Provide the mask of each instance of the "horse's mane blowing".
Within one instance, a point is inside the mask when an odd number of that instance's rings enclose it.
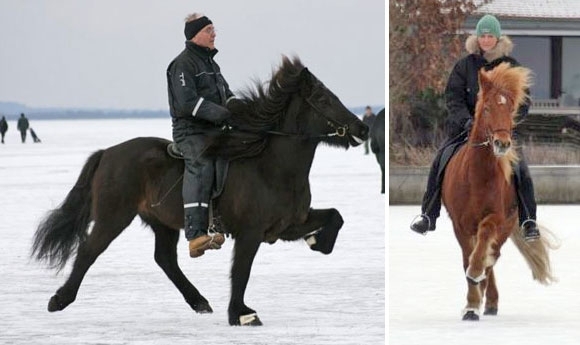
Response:
[[[206,154],[213,156],[218,156],[232,159],[255,156],[264,150],[268,141],[268,131],[277,130],[284,116],[289,112],[289,103],[292,95],[300,89],[301,72],[305,69],[299,58],[295,57],[291,59],[283,55],[282,63],[277,71],[273,71],[271,80],[265,84],[258,81],[254,81],[254,88],[249,88],[242,92],[240,105],[234,108],[232,118],[233,130],[224,132],[210,139]]]
[[[487,78],[494,88],[499,90],[503,93],[507,94],[516,106],[514,108],[514,113],[517,111],[518,107],[523,104],[529,96],[527,92],[531,84],[531,72],[529,69],[522,67],[513,67],[508,63],[502,63],[486,74]]]

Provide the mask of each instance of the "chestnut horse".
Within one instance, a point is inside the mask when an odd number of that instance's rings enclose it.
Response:
[[[530,70],[522,67],[512,67],[507,63],[502,63],[492,70],[479,72],[479,90],[472,129],[467,142],[450,161],[445,173],[442,190],[442,199],[452,221],[454,232],[462,250],[464,268],[468,284],[467,305],[463,311],[463,320],[479,320],[479,310],[485,293],[485,304],[484,315],[496,315],[498,308],[498,293],[493,270],[493,266],[499,257],[502,246],[510,236],[531,268],[534,279],[543,284],[547,284],[554,279],[551,272],[548,249],[554,249],[553,236],[545,229],[541,229],[542,233],[541,239],[533,242],[525,242],[518,225],[518,211],[515,187],[513,181],[513,168],[518,159],[512,134],[515,124],[514,118],[520,105],[524,102],[527,96],[526,91],[530,84]]]

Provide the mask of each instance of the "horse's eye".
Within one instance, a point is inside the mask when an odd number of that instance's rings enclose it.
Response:
[[[326,97],[322,97],[324,98],[320,98],[319,101],[321,105],[330,105],[330,100]]]

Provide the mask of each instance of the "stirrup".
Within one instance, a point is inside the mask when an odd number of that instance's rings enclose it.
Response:
[[[415,232],[424,236],[428,235],[427,234],[427,232],[429,232],[431,228],[431,221],[430,217],[425,214],[421,214],[416,216],[412,219],[410,226],[411,230]],[[424,232],[418,232],[414,230],[413,230],[412,226],[416,221],[419,218],[426,218],[428,223],[427,230]]]
[[[216,227],[211,225],[208,229],[207,235],[211,238],[209,243],[208,244],[210,249],[220,249],[223,243],[224,242],[220,243],[214,239],[217,234],[221,235],[225,242],[225,237],[222,233],[215,231]]]
[[[539,239],[541,235],[540,230],[536,221],[535,220],[530,218],[523,222],[520,228],[523,233],[524,240],[527,242],[531,242]],[[526,224],[527,224],[530,223],[535,227],[536,232],[530,236],[526,236]]]

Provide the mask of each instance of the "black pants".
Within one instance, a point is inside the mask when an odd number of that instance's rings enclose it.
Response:
[[[447,140],[438,151],[429,172],[426,190],[422,202],[422,214],[426,214],[433,223],[439,217],[441,208],[441,188],[446,166],[452,156],[467,139],[467,135],[464,134]],[[536,220],[536,205],[533,184],[527,163],[526,163],[522,152],[518,149],[518,155],[520,158],[518,165],[514,167],[514,177],[519,213],[519,219],[520,225],[525,221],[529,219]],[[446,149],[455,147],[451,154]],[[442,156],[445,152],[445,157]]]
[[[209,206],[215,173],[214,160],[203,157],[203,153],[206,144],[204,136],[199,134],[191,134],[187,128],[178,128],[174,127],[173,136],[179,150],[183,153],[185,166],[184,170],[182,195],[184,203],[184,225],[185,235],[188,240],[195,238],[207,233],[209,222]]]
[[[22,144],[23,143],[25,143],[27,133],[25,129],[24,131],[20,131],[21,135]]]

